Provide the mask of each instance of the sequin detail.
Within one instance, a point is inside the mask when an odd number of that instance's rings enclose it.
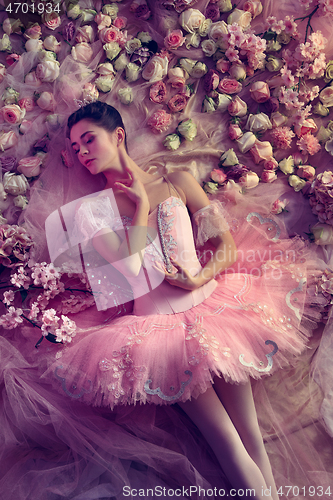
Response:
[[[265,343],[267,345],[271,345],[273,346],[273,350],[269,353],[265,355],[268,361],[268,365],[264,368],[259,368],[255,366],[255,365],[252,361],[249,363],[244,361],[244,354],[240,354],[239,359],[240,363],[245,366],[253,368],[259,372],[262,373],[268,372],[272,369],[273,365],[273,357],[276,353],[278,351],[278,347],[276,343],[275,342],[270,340],[266,340]],[[260,362],[261,365],[264,362]]]
[[[152,395],[156,395],[160,398],[166,401],[175,401],[180,398],[183,394],[185,390],[185,387],[191,383],[193,376],[192,372],[190,370],[186,370],[184,373],[189,376],[188,380],[186,381],[182,381],[181,383],[181,387],[178,392],[178,393],[172,396],[169,396],[165,395],[159,387],[155,389],[152,389],[148,386],[152,383],[152,379],[147,379],[147,380],[144,385],[144,389],[147,394]],[[171,390],[175,390],[172,386]]]
[[[301,319],[300,308],[298,308],[291,303],[291,298],[293,294],[297,292],[302,291],[303,287],[303,286],[306,282],[306,278],[302,278],[299,283],[298,287],[294,289],[289,292],[288,293],[286,297],[286,302],[289,308],[293,310],[296,316],[300,321]]]
[[[78,399],[82,397],[83,395],[91,392],[92,390],[92,381],[88,380],[89,385],[89,389],[85,389],[82,387],[81,391],[77,394],[72,393],[71,391],[67,389],[66,384],[66,378],[59,375],[58,374],[58,370],[62,370],[64,367],[60,364],[55,370],[54,374],[57,379],[61,381],[62,385],[62,388],[67,395],[74,399]],[[72,383],[71,389],[74,391],[78,388],[76,384]]]
[[[175,251],[177,247],[177,242],[173,237],[171,233],[172,227],[174,226],[176,217],[176,212],[171,210],[173,207],[180,206],[185,208],[184,203],[179,198],[171,197],[158,205],[157,216],[157,222],[160,241],[167,272],[172,273],[173,268],[170,257]]]
[[[270,224],[272,225],[267,228],[268,231],[273,231],[275,228],[275,234],[270,240],[275,242],[279,239],[281,232],[281,231],[278,225],[273,219],[267,218],[262,217],[259,213],[253,212],[252,212],[248,214],[246,218],[247,222],[251,222],[251,219],[254,217],[258,219],[261,225],[264,224]]]

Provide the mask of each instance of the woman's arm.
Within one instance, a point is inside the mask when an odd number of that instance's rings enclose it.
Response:
[[[165,273],[165,278],[169,283],[186,289],[193,290],[208,282],[218,274],[232,265],[237,259],[237,250],[232,236],[228,230],[222,234],[208,240],[215,246],[216,250],[211,258],[196,276],[191,276],[189,272],[174,261],[173,263],[179,272],[175,273]],[[179,190],[183,192],[186,199],[186,204],[192,214],[204,207],[211,204],[206,194],[190,173],[182,171],[172,173],[169,177],[172,183],[176,185]]]

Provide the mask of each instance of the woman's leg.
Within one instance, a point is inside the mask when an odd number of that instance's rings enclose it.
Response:
[[[272,500],[272,496],[266,496],[263,491],[268,488],[262,473],[257,465],[247,451],[232,421],[214,389],[210,387],[205,393],[200,395],[197,399],[193,399],[184,403],[180,403],[181,408],[186,412],[191,419],[197,426],[213,450],[222,468],[234,489],[255,490],[250,497],[257,500]]]
[[[249,455],[253,459],[260,469],[265,479],[267,486],[271,488],[271,492],[273,500],[279,500],[271,467],[263,441],[259,426],[250,382],[243,384],[236,385],[227,383],[224,379],[215,378],[214,383],[214,388],[223,405],[232,421]]]

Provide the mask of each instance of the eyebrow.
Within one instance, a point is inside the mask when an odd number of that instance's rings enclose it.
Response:
[[[87,134],[93,132],[91,131],[87,131],[81,135],[80,138],[81,139]],[[70,144],[72,145],[70,146],[73,146],[78,143],[74,142]]]

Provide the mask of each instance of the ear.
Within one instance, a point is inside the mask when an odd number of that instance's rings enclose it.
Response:
[[[125,140],[125,132],[123,128],[121,127],[117,127],[116,131],[115,129],[115,134],[118,148],[120,145],[123,144]]]

